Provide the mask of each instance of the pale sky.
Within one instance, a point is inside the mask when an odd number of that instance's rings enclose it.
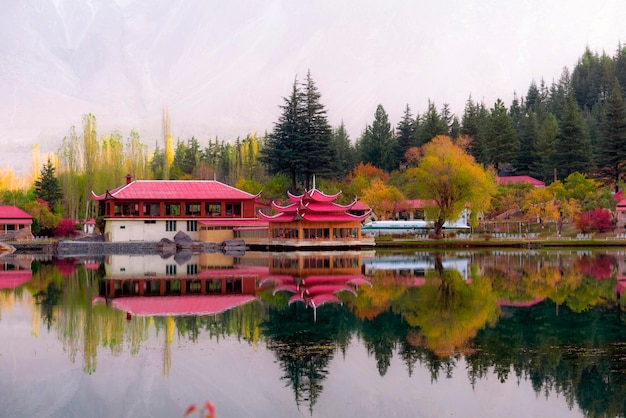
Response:
[[[210,137],[231,140],[252,133],[271,131],[296,76],[301,81],[310,69],[334,128],[343,120],[353,141],[357,139],[367,124],[371,124],[377,104],[382,104],[395,127],[408,103],[414,114],[426,111],[429,98],[440,109],[445,102],[460,118],[469,95],[491,107],[498,97],[508,106],[515,92],[524,97],[532,80],[557,81],[564,67],[572,70],[586,48],[614,56],[620,42],[626,41],[626,4],[623,0],[569,1],[531,0],[503,1],[312,0],[204,1],[176,0],[4,1],[0,22],[0,169],[8,166],[19,172],[29,169],[32,144],[39,144],[43,152],[56,151],[71,125],[81,128],[82,114],[95,114],[100,136],[117,129],[126,138],[131,128],[138,131],[144,143],[152,147],[160,139],[162,107],[169,109],[173,137],[185,140],[194,135],[204,147]]]

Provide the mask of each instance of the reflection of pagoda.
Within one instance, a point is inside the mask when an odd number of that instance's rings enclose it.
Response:
[[[342,192],[332,195],[327,195],[316,189],[314,184],[312,189],[299,196],[288,193],[289,204],[282,206],[272,202],[271,206],[277,213],[271,216],[260,212],[259,216],[268,221],[268,242],[270,246],[310,248],[323,247],[350,247],[373,246],[375,240],[361,236],[361,221],[369,216],[371,209],[364,212],[360,211],[358,215],[353,213],[358,202],[356,199],[348,205],[340,205],[334,202]]]
[[[372,283],[361,273],[362,257],[361,252],[348,252],[344,253],[298,253],[294,255],[282,254],[277,257],[271,257],[269,261],[269,275],[260,284],[260,288],[269,283],[274,283],[273,294],[282,291],[292,293],[288,303],[290,305],[297,302],[303,303],[314,310],[314,318],[316,318],[318,306],[329,303],[342,303],[338,295],[342,292],[348,292],[356,296],[358,286]]]
[[[144,256],[139,259],[131,256],[115,255],[110,256],[109,261],[105,266],[106,277],[100,293],[113,307],[125,311],[130,315],[153,316],[208,315],[217,314],[258,299],[256,295],[259,280],[267,274],[267,267],[238,267],[232,263],[232,258],[219,254],[200,254],[180,263],[173,259],[163,259],[159,256]]]

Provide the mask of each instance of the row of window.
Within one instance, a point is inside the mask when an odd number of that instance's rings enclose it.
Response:
[[[163,282],[160,280],[148,280],[136,281],[132,280],[120,282],[116,280],[113,284],[113,295],[117,296],[128,295],[162,295],[180,294],[183,286],[186,294],[219,294],[223,293],[232,294],[240,294],[243,288],[242,279],[209,279],[204,281],[204,290],[202,285],[202,281],[197,279],[182,279],[180,280],[167,280]],[[163,284],[164,289],[160,289]]]
[[[303,239],[330,239],[331,233],[331,228],[303,228]],[[275,228],[270,231],[271,238],[286,239],[299,239],[299,230],[296,228]],[[334,239],[351,238],[357,238],[359,232],[358,228],[332,228],[332,235]]]
[[[144,203],[141,211],[139,202],[127,203],[116,202],[114,205],[114,216],[181,216],[181,203],[165,203],[163,206],[164,210],[161,214],[161,203]],[[203,206],[198,201],[191,203],[185,203],[183,206],[185,216],[206,216],[210,217],[217,216],[223,216],[242,217],[242,203],[225,203],[222,207],[222,203],[205,203],[204,208],[205,210],[204,215],[201,210]]]

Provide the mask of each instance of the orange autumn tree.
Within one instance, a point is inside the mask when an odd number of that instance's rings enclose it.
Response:
[[[443,226],[446,221],[456,221],[460,216],[465,208],[469,207],[471,211],[470,215],[472,223],[477,222],[477,216],[485,212],[490,208],[491,200],[496,190],[495,176],[475,161],[474,157],[467,153],[461,146],[457,145],[447,136],[438,135],[422,147],[423,156],[419,162],[418,167],[407,170],[407,177],[411,182],[420,198],[432,202],[432,207],[426,209],[434,215],[434,235],[437,239],[442,235]]]

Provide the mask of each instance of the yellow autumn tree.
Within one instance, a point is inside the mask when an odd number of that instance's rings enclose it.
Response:
[[[375,180],[371,185],[369,189],[365,190],[362,200],[369,205],[377,216],[381,219],[390,219],[394,213],[402,209],[405,199],[403,195],[396,187],[387,185],[381,180]]]
[[[462,147],[455,144],[450,137],[439,135],[423,146],[423,156],[419,162],[418,167],[407,170],[407,179],[412,182],[420,198],[432,203],[428,209],[434,216],[434,234],[436,238],[440,237],[442,232],[444,223],[448,221],[456,221],[466,207],[470,209],[470,220],[475,223],[479,214],[487,211],[490,207],[492,197],[496,191],[495,175],[476,162],[473,156],[464,151]]]

